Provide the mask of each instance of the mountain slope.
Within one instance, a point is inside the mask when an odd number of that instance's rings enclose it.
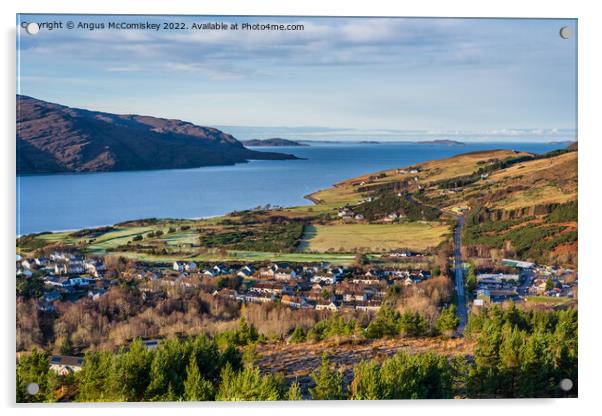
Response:
[[[578,263],[578,168],[578,152],[572,147],[565,150],[561,149],[541,155],[507,150],[497,150],[467,153],[444,159],[420,163],[413,166],[383,171],[343,181],[332,187],[308,196],[315,203],[332,207],[351,206],[354,212],[363,214],[365,218],[380,218],[399,209],[403,209],[408,220],[413,216],[407,208],[421,209],[423,215],[439,209],[447,217],[463,212],[466,218],[463,234],[463,252],[465,257],[487,259],[516,258],[548,264],[556,264],[576,268]],[[408,207],[410,200],[414,206]]]
[[[232,136],[214,128],[202,127],[184,121],[136,115],[119,115],[72,108],[17,94],[17,173],[86,172],[178,168],[188,168],[217,165],[227,165],[246,161],[250,159],[267,159],[272,160],[297,159],[294,155],[249,150]]]

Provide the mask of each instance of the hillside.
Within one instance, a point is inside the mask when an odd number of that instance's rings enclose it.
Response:
[[[128,257],[153,261],[171,262],[183,255],[196,261],[225,260],[334,261],[346,264],[353,260],[354,252],[381,254],[400,249],[430,252],[441,243],[449,239],[450,222],[459,213],[465,214],[464,245],[466,258],[504,258],[516,256],[548,264],[557,263],[577,267],[577,152],[562,150],[543,155],[507,150],[495,150],[462,154],[453,157],[375,173],[347,180],[307,197],[316,204],[272,210],[247,211],[205,220],[144,220],[120,224],[94,238],[70,232],[34,235],[20,239],[17,244],[24,253],[50,244],[61,243],[99,253],[110,252]],[[141,243],[131,240],[137,235],[144,236]],[[199,242],[209,251],[200,253]],[[228,249],[228,255],[220,254],[219,249]]]
[[[242,141],[245,146],[254,147],[263,147],[263,146],[267,147],[278,146],[295,146],[293,147],[309,146],[309,145],[290,140],[281,138],[271,138],[269,139],[254,139]]]
[[[445,218],[464,212],[467,218],[464,234],[466,254],[472,257],[485,257],[518,256],[530,260],[577,266],[577,152],[567,149],[540,155],[508,150],[500,150],[468,153],[441,160],[436,160],[350,179],[307,197],[320,206],[331,209],[346,205],[367,217],[379,218],[391,212],[403,212],[410,219],[412,212],[416,212],[416,220],[434,210],[440,210]]]
[[[17,173],[87,172],[156,169],[191,168],[203,166],[226,165],[243,162],[252,159],[296,159],[294,155],[249,150],[232,136],[214,128],[202,127],[184,121],[137,115],[120,115],[72,108],[17,94]]]

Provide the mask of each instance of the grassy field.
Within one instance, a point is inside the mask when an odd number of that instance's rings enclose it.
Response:
[[[216,251],[211,251],[206,253],[198,254],[172,256],[152,255],[144,253],[128,252],[113,252],[112,255],[125,257],[140,261],[162,263],[169,263],[178,260],[185,260],[199,262],[221,262],[225,261],[254,262],[266,261],[300,263],[301,262],[319,262],[323,261],[343,265],[348,265],[353,263],[355,259],[354,254],[341,253],[280,253],[241,251],[232,251],[227,251],[226,255],[221,255]],[[379,255],[373,255],[372,258],[379,258]]]
[[[448,225],[441,223],[431,223],[415,222],[413,223],[389,224],[352,224],[320,225],[308,227],[304,238],[304,242],[301,248],[306,251],[316,251],[320,252],[335,251],[351,251],[362,248],[366,251],[375,252],[383,252],[403,248],[417,250],[423,250],[429,247],[436,247],[450,231]]]

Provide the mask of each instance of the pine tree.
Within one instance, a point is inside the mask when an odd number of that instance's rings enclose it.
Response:
[[[130,344],[129,351],[123,351],[118,354],[116,358],[115,369],[111,375],[111,383],[113,386],[114,392],[121,401],[140,401],[144,400],[147,389],[151,380],[150,375],[153,353],[148,351],[139,339]]]
[[[399,319],[399,331],[402,335],[410,337],[417,337],[425,335],[429,331],[429,326],[425,319],[417,312],[413,313],[407,309]]]
[[[258,367],[246,367],[240,371],[236,372],[232,369],[231,365],[227,364],[221,372],[221,382],[216,396],[216,400],[229,401],[265,401],[280,400],[283,396],[283,380],[269,374],[261,375]]]
[[[214,381],[218,378],[221,366],[230,361],[232,365],[239,365],[240,357],[234,346],[232,351],[226,347],[224,355],[221,355],[216,341],[203,334],[196,337],[191,341],[191,357],[195,357],[201,375],[208,380]]]
[[[292,401],[298,401],[303,400],[299,383],[296,381],[290,385],[287,395],[287,400]]]
[[[255,344],[248,344],[244,349],[242,358],[243,364],[245,368],[251,368],[255,367],[259,359],[259,356],[256,350]]]
[[[300,343],[304,341],[305,341],[305,334],[302,329],[301,326],[297,325],[294,330],[290,337],[289,342],[292,343]]]
[[[500,381],[499,374],[499,346],[501,342],[501,320],[490,319],[498,315],[490,314],[477,338],[477,345],[475,349],[475,361],[473,366],[469,369],[466,385],[470,397],[478,398],[485,397],[495,397],[498,393]],[[497,313],[495,306],[490,312]]]
[[[31,353],[27,355],[22,355],[19,359],[16,367],[18,384],[17,387],[23,389],[17,396],[25,402],[42,402],[55,401],[54,396],[53,385],[50,381],[49,358],[47,352],[39,351],[34,347]],[[34,395],[27,393],[27,386],[32,383],[38,384],[38,392]]]
[[[76,400],[82,402],[109,401],[118,399],[115,394],[115,386],[111,384],[111,375],[114,370],[114,357],[112,353],[108,351],[93,353],[87,353],[84,358],[82,368],[76,375],[76,379],[79,383],[79,391]]]
[[[459,324],[459,319],[456,313],[456,307],[453,303],[448,307],[444,307],[442,310],[436,325],[438,331],[444,334],[450,335],[455,332]]]
[[[325,352],[322,356],[321,364],[317,372],[312,373],[312,377],[316,385],[313,389],[310,390],[313,400],[340,400],[345,399],[345,393],[343,376],[342,371],[338,371],[334,369]]]
[[[378,400],[383,399],[382,385],[380,378],[380,368],[372,361],[361,361],[354,369],[354,378],[351,384],[351,398],[354,400]]]
[[[501,394],[505,397],[514,398],[517,394],[517,386],[521,363],[520,362],[520,352],[523,346],[524,340],[523,334],[516,328],[512,327],[508,321],[502,331],[502,342],[499,349],[499,373]]]
[[[552,388],[552,368],[550,359],[546,351],[546,344],[544,332],[536,332],[526,340],[520,352],[520,377],[517,383],[517,396],[526,398],[541,397],[550,397]]]
[[[213,385],[201,375],[195,358],[191,357],[190,361],[186,369],[186,379],[184,383],[184,398],[189,401],[207,401],[213,399],[214,393]]]

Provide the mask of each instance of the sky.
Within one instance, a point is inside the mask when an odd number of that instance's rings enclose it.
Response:
[[[539,141],[572,140],[576,138],[576,20],[514,19],[451,19],[158,16],[17,15],[18,93],[65,105],[115,113],[131,113],[186,120],[201,125],[219,127],[241,139],[280,136],[302,139],[363,139],[396,140],[428,138],[462,138],[468,140],[524,140]],[[186,29],[108,29],[109,22],[185,24]],[[242,23],[303,25],[303,30],[242,30]],[[193,24],[226,23],[228,30],[192,29]],[[21,27],[23,22],[40,22],[41,32],[31,36]],[[558,31],[568,25],[573,36],[563,40]],[[44,24],[61,21],[63,28],[48,29]],[[77,28],[78,23],[88,23],[88,28]],[[68,20],[77,26],[68,30]]]

